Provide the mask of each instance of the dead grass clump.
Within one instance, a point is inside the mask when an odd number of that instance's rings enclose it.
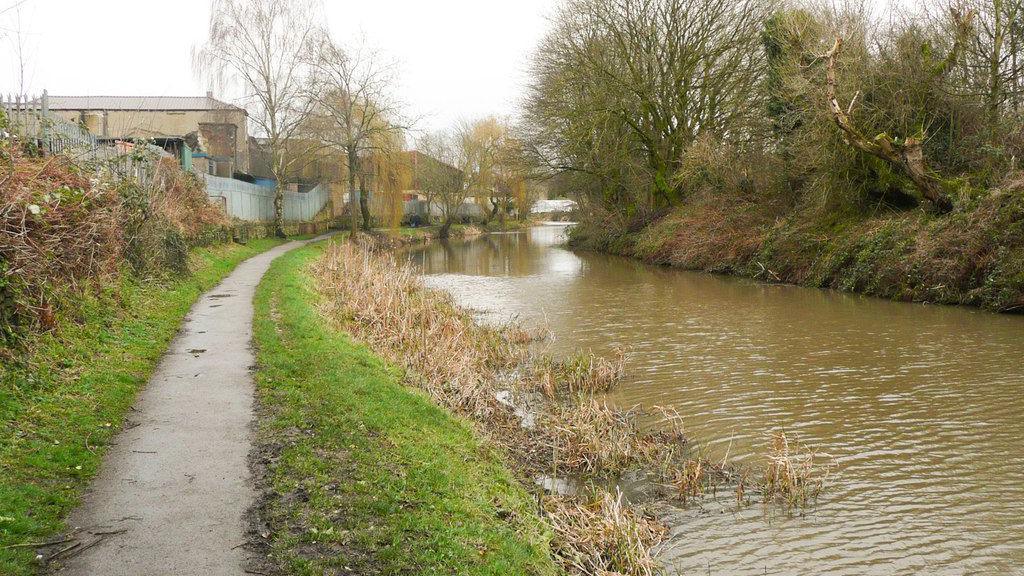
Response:
[[[561,473],[585,476],[608,476],[620,474],[630,469],[645,467],[670,471],[677,464],[686,442],[678,414],[659,407],[643,410],[636,408],[629,410],[612,406],[602,399],[588,395],[581,395],[569,402],[553,402],[544,406],[538,418],[539,425],[535,441],[544,445]],[[662,422],[655,428],[648,430],[643,424],[643,419],[662,416]]]
[[[781,430],[772,434],[769,444],[769,452],[761,483],[761,493],[766,503],[777,502],[789,507],[800,507],[808,504],[818,497],[834,465],[832,458],[825,454],[818,454],[796,441],[790,441],[785,432]]]
[[[616,349],[611,357],[596,356],[592,351],[581,351],[563,360],[543,359],[539,364],[533,378],[537,389],[550,399],[573,395],[603,393],[609,392],[625,375],[626,353],[621,349]]]
[[[668,484],[675,490],[675,495],[685,507],[689,502],[698,500],[709,493],[713,496],[717,494],[718,487],[731,480],[739,479],[736,487],[738,503],[743,501],[744,480],[742,476],[728,469],[725,461],[716,463],[702,457],[684,458],[682,462],[670,468],[672,474],[668,479]]]
[[[118,273],[123,243],[121,223],[122,211],[117,193],[95,180],[91,181],[80,169],[65,158],[57,156],[45,158],[27,157],[15,149],[5,150],[11,171],[0,174],[0,343],[8,342],[23,330],[51,329],[55,322],[55,312],[66,294],[73,294]]]
[[[638,415],[634,412],[617,409],[594,397],[586,397],[577,402],[551,404],[540,418],[539,423],[544,430],[543,438],[558,465],[559,470],[574,474],[585,474],[618,473],[642,461],[649,461],[650,447],[643,441],[639,432]]]
[[[704,494],[706,487],[706,476],[705,471],[708,463],[703,460],[696,459],[687,461],[682,467],[678,469],[671,483],[676,489],[678,495],[682,500],[685,506],[690,499],[696,498]]]
[[[667,528],[654,518],[623,502],[622,494],[601,490],[591,497],[572,497],[550,496],[544,498],[544,514],[556,533],[551,545],[557,558],[570,573],[584,575],[621,575],[652,576],[661,569],[654,559],[653,548],[667,535]]]

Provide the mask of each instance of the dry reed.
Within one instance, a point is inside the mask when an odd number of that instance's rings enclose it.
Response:
[[[666,537],[667,528],[651,516],[624,502],[622,494],[600,490],[591,497],[548,496],[544,498],[544,512],[556,535],[552,543],[555,556],[571,573],[602,576],[625,575],[650,576],[659,573],[660,567],[654,559],[653,548]]]
[[[769,444],[769,452],[760,487],[765,502],[777,502],[789,507],[798,507],[807,505],[819,495],[834,466],[834,460],[826,454],[816,453],[797,441],[791,441],[782,429],[772,434]]]
[[[627,355],[623,349],[615,349],[611,358],[596,355],[591,351],[581,351],[563,360],[555,360],[547,357],[538,362],[533,377],[537,390],[541,392],[549,399],[554,399],[568,395],[604,393],[609,391],[624,377]]]
[[[724,465],[689,458],[679,413],[664,409],[624,409],[610,405],[597,394],[609,390],[624,374],[625,354],[619,351],[610,361],[585,352],[560,362],[534,358],[527,343],[533,339],[514,323],[496,328],[479,325],[446,294],[426,289],[409,265],[399,265],[392,254],[371,251],[364,245],[347,242],[330,244],[321,258],[313,263],[311,270],[323,315],[368,344],[374,351],[406,369],[408,383],[426,391],[437,403],[474,421],[479,431],[501,446],[516,471],[523,477],[546,473],[556,478],[566,474],[583,481],[609,478],[633,469],[653,470],[669,481],[684,500],[694,499],[731,477]],[[657,570],[651,551],[665,530],[619,498],[604,494],[592,499],[579,494],[546,498],[545,510],[556,536],[556,554],[569,573],[647,575]],[[805,469],[786,451],[769,487],[777,494],[795,493],[796,488],[810,485],[812,476],[789,473]],[[737,496],[742,501],[742,481]]]
[[[446,294],[425,289],[410,267],[397,264],[394,257],[347,242],[331,245],[310,269],[321,298],[321,313],[359,338],[378,353],[406,369],[409,383],[426,391],[437,403],[474,420],[480,431],[502,447],[521,475],[529,475],[552,470],[588,477],[609,476],[631,468],[664,463],[684,441],[676,413],[658,412],[669,424],[669,431],[645,432],[639,424],[645,411],[617,409],[592,395],[595,390],[607,390],[623,371],[624,354],[608,362],[583,354],[565,363],[531,362],[527,333],[513,323],[496,329],[479,325]],[[565,496],[551,517],[561,549],[575,552],[558,555],[566,569],[575,574],[594,574],[578,566],[605,566],[603,574],[624,565],[622,574],[650,574],[656,564],[650,556],[650,547],[659,540],[661,532],[620,501],[583,502]],[[533,425],[523,426],[514,398],[528,396],[536,390],[535,380],[523,366],[543,366],[554,379],[570,378],[571,384],[555,381],[558,399],[531,406]]]

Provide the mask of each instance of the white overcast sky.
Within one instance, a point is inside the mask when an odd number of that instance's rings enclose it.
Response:
[[[329,28],[341,42],[363,36],[368,43],[398,61],[402,75],[398,96],[407,104],[410,115],[422,117],[422,128],[439,129],[461,118],[513,114],[523,86],[528,55],[546,29],[546,18],[558,0],[402,0],[324,1]],[[20,24],[27,61],[26,92],[66,95],[203,95],[207,86],[192,73],[191,50],[205,40],[209,14],[209,0],[25,0],[20,7]],[[13,10],[0,15],[0,50],[0,94],[18,91],[18,65],[14,53],[18,16]],[[0,11],[16,1],[0,0]]]

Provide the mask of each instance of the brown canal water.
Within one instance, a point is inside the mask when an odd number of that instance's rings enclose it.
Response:
[[[899,303],[852,295],[654,267],[618,257],[570,251],[562,246],[565,228],[550,226],[522,233],[432,244],[409,253],[432,287],[446,289],[485,320],[500,321],[517,318],[529,325],[545,325],[553,332],[552,351],[557,354],[584,347],[602,354],[620,345],[630,350],[630,377],[614,394],[616,403],[673,406],[683,414],[689,436],[717,456],[754,464],[765,453],[768,432],[777,428],[836,458],[838,469],[816,506],[797,516],[768,511],[760,504],[737,510],[731,493],[671,512],[672,538],[661,555],[678,574],[936,574],[1024,574],[1024,317],[1002,316],[969,309]]]

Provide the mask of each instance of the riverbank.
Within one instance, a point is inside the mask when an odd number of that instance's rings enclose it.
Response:
[[[263,498],[258,511],[258,526],[266,526],[266,546],[273,569],[295,574],[337,572],[363,574],[558,574],[549,552],[551,534],[534,512],[535,501],[505,469],[493,447],[480,440],[466,421],[445,412],[424,395],[402,385],[404,372],[374,355],[368,348],[327,324],[317,311],[322,302],[312,289],[307,267],[323,253],[323,246],[312,246],[284,256],[274,263],[256,294],[255,342],[258,348],[259,448],[253,465]]]
[[[369,244],[346,242],[328,246],[321,256],[310,259],[302,275],[313,287],[317,323],[352,336],[395,369],[395,385],[439,408],[441,413],[467,425],[483,448],[476,457],[494,455],[525,492],[533,494],[538,506],[530,510],[548,527],[550,556],[563,571],[579,576],[607,572],[643,576],[659,573],[657,547],[668,530],[652,513],[655,502],[687,502],[706,492],[731,490],[739,476],[693,451],[681,431],[681,416],[668,408],[610,405],[607,394],[623,374],[623,354],[606,359],[580,350],[556,359],[528,345],[536,338],[515,323],[483,326],[444,293],[427,289],[410,266]],[[261,359],[263,401],[285,412],[282,435],[265,441],[271,452],[258,463],[269,499],[259,516],[279,562],[302,574],[330,566],[331,549],[317,547],[325,530],[340,551],[361,542],[366,546],[344,556],[367,557],[372,566],[380,553],[392,559],[392,548],[362,534],[365,511],[345,512],[352,495],[350,472],[361,465],[390,465],[384,477],[413,478],[407,467],[438,466],[435,448],[424,446],[433,455],[423,460],[393,457],[392,452],[406,442],[438,442],[431,434],[405,439],[392,430],[379,431],[380,415],[360,415],[381,386],[358,375],[324,372],[335,356],[350,371],[376,365],[346,358],[348,343],[331,343],[318,329],[298,324],[294,343],[284,342],[272,351],[280,370],[267,371]],[[650,490],[642,499],[627,502],[615,487],[615,479],[632,471],[646,476]],[[291,308],[263,312],[277,322],[256,332],[280,339],[298,313]],[[375,477],[356,492],[360,497],[388,502],[395,499],[387,482]],[[428,514],[419,508],[432,502],[421,497],[400,499],[403,516]],[[407,421],[397,428],[423,429],[416,414],[399,412],[388,416]],[[404,521],[386,517],[399,513],[389,506],[380,509],[373,526]],[[297,281],[278,296],[282,301],[306,288]],[[774,496],[780,487],[758,484],[750,489]],[[496,511],[499,518],[522,521],[503,506]],[[369,442],[350,443],[352,435],[369,437]],[[572,486],[568,492],[544,488]],[[747,501],[739,487],[736,500]],[[337,400],[324,397],[340,392]]]
[[[132,423],[125,417],[137,394],[152,373],[185,316],[200,294],[218,283],[244,260],[281,243],[281,239],[253,239],[246,245],[226,244],[192,250],[188,259],[189,274],[181,276],[159,276],[145,281],[126,274],[118,284],[94,293],[86,293],[73,308],[75,314],[58,318],[56,328],[26,341],[20,361],[3,363],[0,375],[0,509],[0,573],[17,576],[37,573],[35,543],[44,542],[64,529],[64,517],[76,505],[89,482],[96,474],[111,437]]]
[[[520,231],[532,224],[528,221],[510,220],[504,223],[497,221],[493,221],[487,224],[453,224],[449,231],[449,239],[455,239],[470,238],[486,234]],[[441,226],[437,225],[415,227],[405,227],[390,229],[380,229],[375,231],[383,235],[397,239],[404,243],[414,243],[425,242],[438,239]]]
[[[638,258],[649,263],[857,293],[897,300],[974,306],[998,312],[1024,312],[1024,199],[1019,190],[993,191],[976,200],[960,204],[952,213],[939,216],[921,210],[885,212],[870,215],[822,213],[777,205],[767,201],[725,196],[698,197],[638,230],[615,230],[584,222],[571,231],[571,246]]]

